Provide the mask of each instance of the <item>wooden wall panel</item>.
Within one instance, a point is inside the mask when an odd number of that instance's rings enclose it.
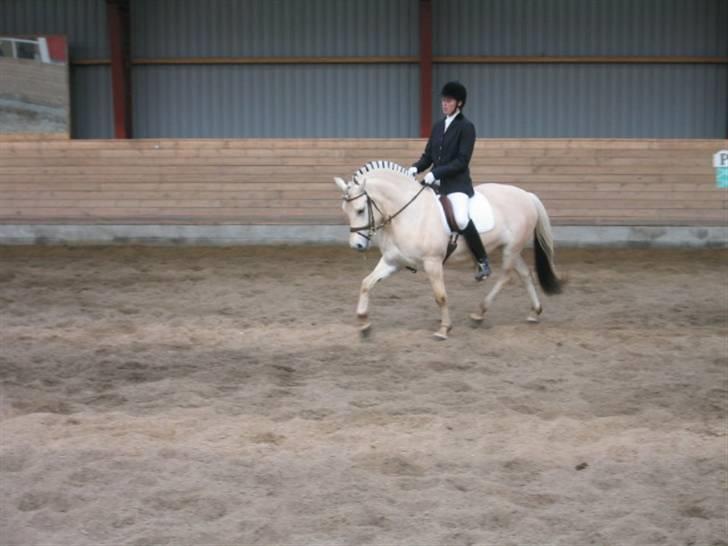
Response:
[[[349,177],[358,167],[370,160],[385,159],[408,165],[418,158],[426,141],[418,139],[336,139],[212,140],[48,140],[42,141],[0,140],[0,223],[9,224],[342,224],[343,220],[333,176]],[[474,180],[512,183],[540,195],[556,225],[643,225],[712,226],[728,224],[728,190],[716,189],[712,153],[728,146],[725,140],[478,140],[471,166]]]

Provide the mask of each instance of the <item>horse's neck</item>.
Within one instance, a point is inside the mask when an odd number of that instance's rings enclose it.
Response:
[[[413,212],[418,209],[420,204],[418,199],[407,205],[417,194],[419,188],[408,180],[395,180],[381,177],[383,178],[374,178],[367,182],[367,190],[372,199],[375,201],[383,213],[388,217],[392,216],[406,206],[407,208],[401,212],[402,216],[408,212]]]
[[[432,234],[445,232],[441,229],[438,231],[433,224],[440,221],[435,211],[437,201],[431,191],[423,191],[419,194],[421,187],[409,179],[390,181],[378,181],[367,190],[384,213],[385,218],[397,216],[379,232],[378,244],[383,254],[393,253],[407,263],[414,263],[432,244]],[[438,248],[446,246],[443,242]]]
[[[438,234],[446,236],[444,229],[435,227],[439,220],[436,211],[436,198],[430,190],[420,192],[421,187],[410,179],[396,180],[376,181],[370,186],[367,182],[367,190],[380,208],[386,218],[397,216],[391,222],[386,224],[378,234],[378,245],[383,255],[395,261],[417,267],[423,255],[441,252],[446,246],[446,242],[439,239]]]

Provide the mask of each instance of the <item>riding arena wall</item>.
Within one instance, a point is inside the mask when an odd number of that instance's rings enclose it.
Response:
[[[382,159],[410,165],[424,149],[424,139],[160,139],[105,140],[20,139],[6,138],[0,144],[0,244],[70,243],[75,244],[137,243],[164,244],[328,243],[345,242],[348,234],[333,176],[348,178],[365,162]],[[716,187],[711,157],[719,149],[728,148],[728,140],[530,139],[479,139],[470,166],[474,183],[499,182],[516,185],[540,195],[551,217],[557,243],[569,245],[727,246],[728,192]]]

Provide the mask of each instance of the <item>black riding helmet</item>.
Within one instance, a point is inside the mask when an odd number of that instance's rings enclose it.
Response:
[[[447,97],[455,99],[458,102],[462,102],[460,108],[464,107],[467,97],[467,91],[464,85],[458,81],[450,81],[443,86],[441,93],[441,97]]]

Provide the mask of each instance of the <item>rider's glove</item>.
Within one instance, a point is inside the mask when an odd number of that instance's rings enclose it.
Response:
[[[424,185],[434,188],[439,187],[439,180],[436,180],[432,172],[429,172],[425,177],[421,183]]]
[[[408,174],[413,177],[418,173],[418,168],[413,166],[408,169]]]

